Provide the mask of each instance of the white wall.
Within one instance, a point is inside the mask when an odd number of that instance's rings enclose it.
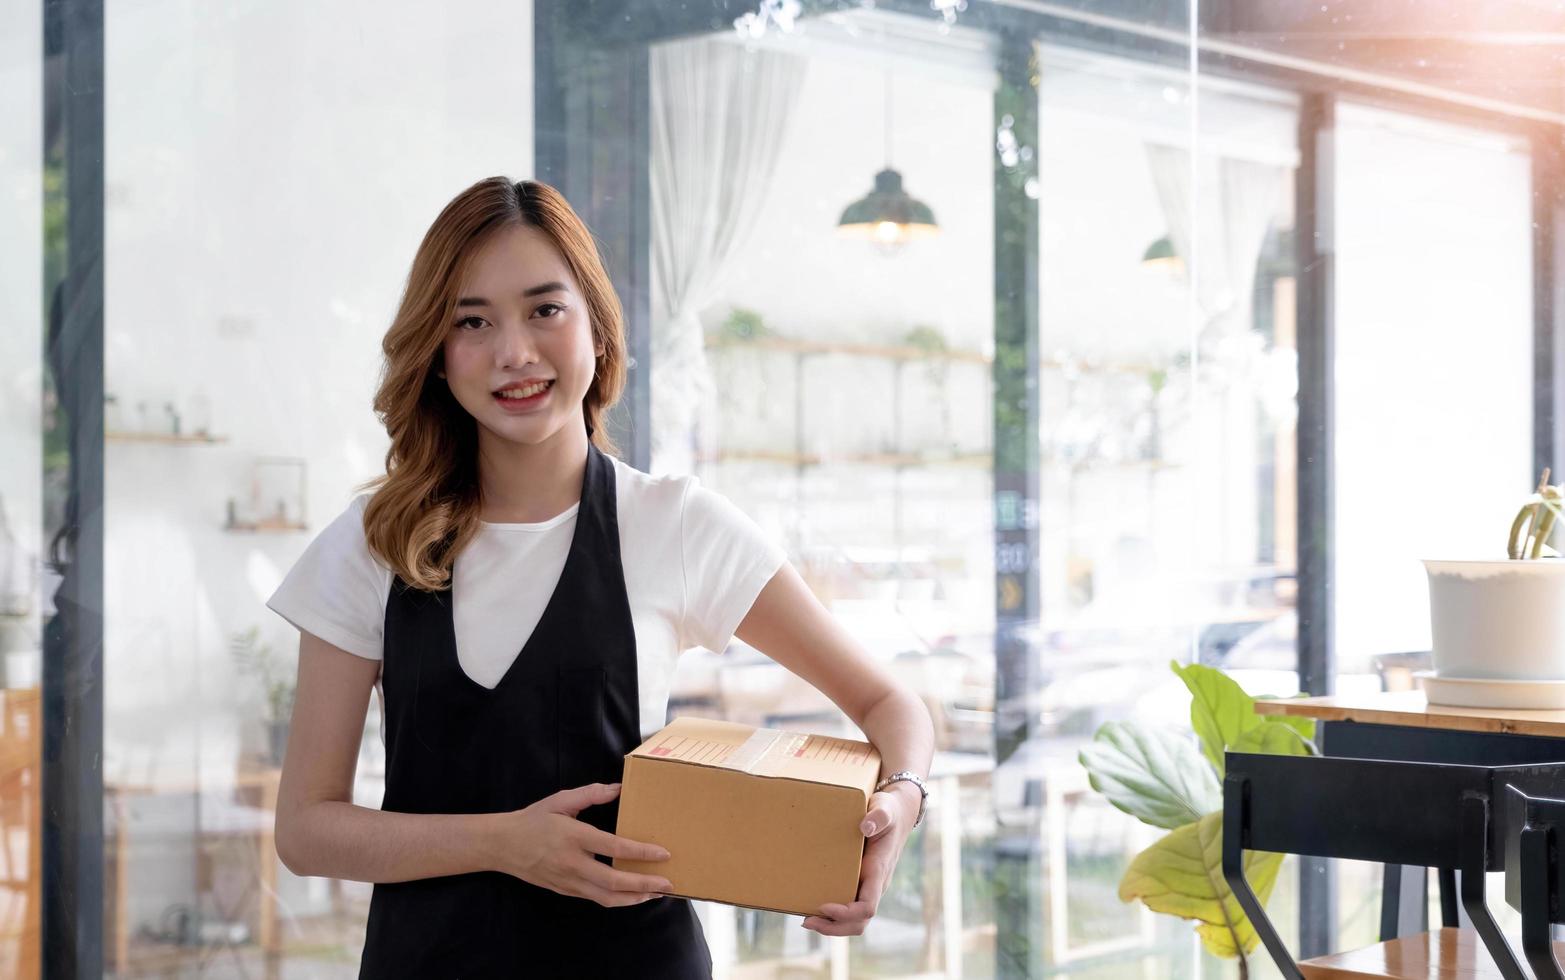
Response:
[[[310,538],[350,501],[353,486],[380,471],[386,440],[369,407],[385,332],[419,239],[442,205],[470,182],[495,173],[524,178],[533,172],[531,3],[317,4],[299,0],[226,4],[155,0],[108,7],[106,30],[106,385],[133,418],[135,403],[172,401],[188,416],[197,397],[209,400],[211,428],[229,441],[212,447],[109,443],[106,467],[106,778],[220,784],[230,780],[243,738],[234,706],[242,693],[227,647],[231,634],[257,624],[274,647],[291,655],[297,635],[262,603]],[[245,494],[257,456],[302,456],[309,461],[309,533],[248,535],[223,531],[226,499]],[[154,916],[170,898],[147,867],[135,870],[138,915]],[[147,827],[137,833],[189,835],[194,826]],[[169,889],[181,883],[178,868],[167,871]]]

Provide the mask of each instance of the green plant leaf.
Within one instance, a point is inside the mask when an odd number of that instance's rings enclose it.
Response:
[[[1246,730],[1230,748],[1234,751],[1261,754],[1296,755],[1314,755],[1318,753],[1313,743],[1292,726],[1275,717],[1262,719],[1261,724]]]
[[[1222,812],[1216,812],[1170,832],[1134,858],[1119,885],[1119,897],[1125,902],[1139,900],[1151,910],[1196,921],[1202,944],[1216,956],[1231,958],[1254,950],[1259,938],[1221,876]],[[1244,854],[1245,875],[1258,898],[1264,905],[1273,889],[1282,860],[1281,854],[1250,851]]]
[[[1188,738],[1176,732],[1132,722],[1107,722],[1098,729],[1093,741],[1082,748],[1078,758],[1089,774],[1091,785],[1115,807],[1153,826],[1170,829],[1187,825],[1222,806],[1221,790],[1211,769]]]
[[[1175,661],[1169,665],[1191,692],[1191,723],[1201,741],[1203,752],[1221,778],[1225,771],[1223,757],[1225,749],[1232,747],[1245,732],[1262,724],[1264,720],[1254,712],[1254,700],[1234,681],[1216,669],[1197,664],[1182,665]]]
[[[1267,715],[1267,720],[1285,724],[1293,728],[1304,738],[1314,744],[1316,733],[1316,723],[1314,719],[1305,717],[1290,715]],[[1308,694],[1298,694],[1291,698],[1281,698],[1271,695],[1262,695],[1256,696],[1255,701],[1294,700],[1310,697]]]

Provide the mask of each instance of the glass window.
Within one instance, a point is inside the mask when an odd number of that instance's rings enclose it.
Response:
[[[1349,103],[1338,106],[1334,142],[1336,173],[1334,210],[1337,434],[1336,439],[1336,646],[1339,671],[1368,674],[1373,656],[1430,649],[1428,591],[1420,559],[1446,556],[1503,557],[1509,522],[1530,481],[1533,439],[1532,199],[1529,146],[1512,136]]]

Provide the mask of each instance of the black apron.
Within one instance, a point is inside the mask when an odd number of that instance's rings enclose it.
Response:
[[[557,587],[518,657],[492,691],[467,677],[457,659],[450,590],[430,594],[393,582],[386,609],[382,676],[387,756],[383,810],[416,813],[477,813],[517,811],[561,789],[620,781],[624,755],[640,744],[636,644],[621,562],[613,462],[589,444],[582,496],[570,549]],[[375,885],[370,910],[360,978],[400,978],[627,977],[687,980],[711,976],[710,956],[693,909],[687,900],[665,896],[624,908],[605,908],[589,900],[563,896],[496,871]],[[615,830],[618,802],[584,809],[579,819],[611,833]]]

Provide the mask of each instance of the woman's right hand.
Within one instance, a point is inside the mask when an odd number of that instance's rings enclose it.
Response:
[[[597,855],[652,862],[668,860],[669,853],[658,845],[635,842],[600,830],[577,819],[577,813],[590,806],[606,804],[618,797],[621,785],[598,783],[558,792],[524,809],[498,815],[495,868],[527,882],[564,895],[589,899],[605,907],[632,906],[670,892],[672,883],[662,877],[621,871],[594,859]]]

